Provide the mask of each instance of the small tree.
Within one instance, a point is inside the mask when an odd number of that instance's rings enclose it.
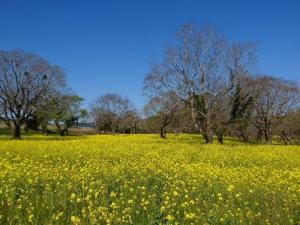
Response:
[[[261,76],[256,78],[255,83],[255,88],[256,94],[254,111],[252,115],[252,123],[257,127],[258,131],[258,138],[260,138],[264,133],[265,141],[270,144],[272,143],[272,135],[273,137],[272,128],[273,126],[277,126],[281,124],[283,118],[295,109],[300,100],[299,95],[299,89],[296,83],[269,76]]]
[[[100,96],[96,100],[96,101],[91,104],[92,112],[91,114],[98,130],[99,131],[109,132],[114,133],[121,131],[120,126],[122,124],[122,120],[127,113],[135,111],[133,105],[127,98],[123,98],[119,95],[111,93]]]
[[[147,117],[151,117],[157,120],[157,124],[159,126],[160,136],[162,138],[166,138],[166,130],[167,126],[171,123],[180,109],[180,103],[179,101],[174,93],[169,92],[159,97],[155,97],[151,99],[150,100],[144,107],[144,112]]]
[[[55,106],[52,113],[52,117],[59,133],[62,136],[68,135],[68,130],[81,118],[85,117],[87,114],[86,110],[81,109],[80,106],[83,100],[84,99],[79,96],[75,95],[57,95],[52,101],[54,102],[52,102]]]
[[[290,144],[297,143],[295,144],[300,144],[300,110],[298,109],[290,113],[284,118],[283,119],[282,123],[279,129],[278,129],[281,139],[285,145]]]
[[[139,126],[140,119],[138,113],[133,109],[126,111],[123,115],[120,121],[119,128],[123,133],[129,133],[134,134],[138,133],[139,128],[140,124]]]

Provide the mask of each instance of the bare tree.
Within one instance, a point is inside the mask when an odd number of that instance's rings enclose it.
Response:
[[[233,90],[234,84],[238,79],[240,73],[244,73],[244,53],[243,48],[235,46],[229,46],[223,36],[219,34],[215,28],[207,25],[199,27],[191,24],[188,24],[181,27],[177,33],[177,43],[174,47],[170,47],[165,50],[164,58],[161,63],[155,64],[146,78],[144,82],[144,88],[150,96],[161,96],[165,93],[170,92],[174,92],[181,101],[188,103],[190,108],[195,127],[203,136],[207,144],[213,142],[213,134],[216,120],[213,120],[219,112],[219,103]],[[228,59],[226,54],[230,54],[231,58]]]
[[[299,89],[296,83],[269,76],[261,76],[257,78],[255,83],[256,91],[256,95],[254,112],[252,116],[252,121],[258,130],[258,138],[263,135],[264,135],[266,143],[272,144],[272,126],[277,126],[281,123],[283,118],[292,111],[293,111],[299,102]]]
[[[95,102],[93,102],[91,106],[92,110],[92,116],[97,127],[98,131],[110,132],[114,133],[119,130],[117,129],[119,128],[122,121],[122,119],[126,113],[130,112],[131,111],[135,111],[133,106],[131,102],[126,98],[122,98],[121,96],[116,94],[110,93],[111,94],[106,94],[101,96],[97,98]]]
[[[21,51],[0,51],[0,106],[2,110],[1,118],[8,124],[13,123],[14,129],[14,138],[20,140],[21,136],[20,128],[28,118],[32,116],[47,97],[53,90],[64,84],[64,73],[59,67],[50,65],[45,59],[33,54],[27,54]]]
[[[279,136],[280,134],[281,139],[285,145],[290,144],[295,144],[293,143],[300,144],[300,112],[299,107],[297,110],[290,113],[284,118],[280,127],[278,130],[280,132]]]
[[[140,118],[138,112],[134,109],[129,109],[124,113],[120,119],[119,129],[124,133],[129,133],[134,134],[138,133],[138,132],[140,125]]]
[[[179,112],[180,108],[181,105],[176,96],[175,93],[169,92],[161,96],[152,98],[144,107],[144,112],[147,117],[151,117],[155,118],[159,127],[160,133],[160,137],[162,138],[166,138],[166,128],[172,121],[175,117],[178,112]]]

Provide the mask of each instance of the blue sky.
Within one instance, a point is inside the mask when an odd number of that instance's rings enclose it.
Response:
[[[177,27],[186,22],[202,23],[206,22],[214,24],[231,40],[238,41],[249,41],[258,43],[258,71],[292,80],[300,80],[300,1],[278,0],[261,1],[223,0],[198,1],[188,0],[153,0],[125,1],[59,0],[0,0],[0,49],[8,50],[15,49],[22,49],[27,52],[37,53],[51,62],[60,66],[66,71],[69,85],[75,92],[86,99],[86,105],[97,96],[109,92],[116,92],[131,99],[135,104],[140,109],[147,99],[142,94],[142,82],[150,67],[150,63],[155,56],[159,56],[164,46],[173,40],[173,35]]]

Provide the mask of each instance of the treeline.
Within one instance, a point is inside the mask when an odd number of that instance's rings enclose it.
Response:
[[[172,120],[181,120],[181,118],[189,118],[192,130],[201,134],[207,143],[212,143],[214,134],[218,137],[218,141],[222,144],[224,135],[236,136],[244,141],[256,140],[260,142],[264,139],[268,143],[272,144],[272,138],[276,135],[286,143],[299,142],[300,137],[299,128],[299,87],[297,83],[285,80],[268,75],[258,74],[255,69],[256,60],[255,47],[249,43],[235,43],[229,41],[212,26],[207,25],[199,26],[187,24],[178,29],[176,36],[176,41],[174,45],[166,48],[160,61],[154,63],[150,72],[145,79],[144,89],[151,99],[146,107],[147,111],[153,111],[155,117],[160,121],[162,137],[165,129]],[[189,111],[190,117],[183,116],[187,111]],[[295,119],[294,123],[290,122],[291,118]]]
[[[197,26],[193,24],[186,24],[179,28],[176,34],[176,42],[171,46],[165,48],[161,58],[156,62],[152,64],[150,71],[145,78],[143,87],[144,93],[149,99],[142,111],[138,111],[130,100],[117,94],[111,93],[100,96],[91,103],[88,110],[80,108],[84,99],[73,93],[66,85],[64,72],[60,67],[52,65],[44,59],[34,54],[28,54],[21,51],[0,51],[0,119],[13,130],[13,138],[21,139],[21,128],[37,130],[45,134],[49,133],[48,124],[55,126],[58,133],[63,136],[68,134],[69,128],[74,126],[77,122],[84,119],[92,122],[97,133],[159,133],[162,138],[166,138],[167,132],[178,133],[197,133],[202,135],[206,143],[212,143],[215,135],[221,144],[224,136],[236,137],[245,142],[253,141],[271,143],[274,136],[286,144],[300,143],[300,134],[299,85],[295,82],[256,72],[256,66],[257,60],[255,46],[249,43],[236,43],[228,41],[215,27],[209,25]]]

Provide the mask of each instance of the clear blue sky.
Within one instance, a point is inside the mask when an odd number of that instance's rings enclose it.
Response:
[[[47,59],[52,63],[63,67],[67,73],[69,86],[78,94],[86,99],[86,105],[97,96],[109,92],[116,92],[128,97],[141,109],[146,100],[141,91],[143,79],[149,70],[151,59],[160,54],[162,49],[173,37],[174,32],[178,26],[186,22],[194,22],[198,23],[207,22],[215,24],[229,39],[239,41],[253,41],[258,43],[259,71],[293,80],[300,80],[300,1],[276,0],[263,1],[221,0],[194,1],[190,0],[156,0],[139,0],[134,1],[128,0],[110,1],[92,0],[35,0],[0,0],[0,48],[5,50],[20,49],[38,54]]]

